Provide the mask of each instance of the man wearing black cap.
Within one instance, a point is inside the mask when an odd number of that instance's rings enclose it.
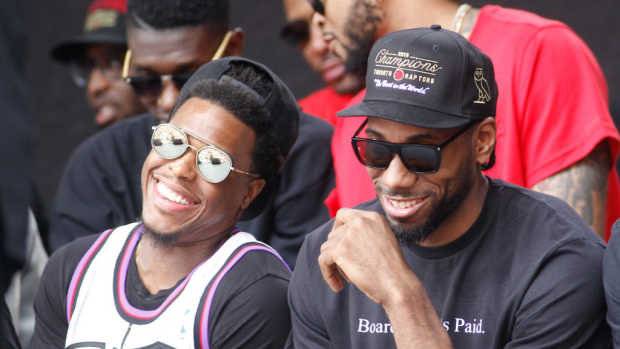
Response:
[[[51,246],[55,249],[78,237],[100,232],[106,229],[134,221],[142,209],[139,176],[141,164],[150,150],[151,127],[159,122],[166,121],[173,107],[181,86],[200,65],[218,57],[242,55],[243,31],[239,28],[230,28],[228,20],[229,5],[227,0],[194,0],[174,1],[129,0],[128,5],[128,38],[129,50],[124,61],[125,78],[148,107],[150,112],[100,132],[80,145],[70,159],[56,195],[50,237]],[[270,183],[257,201],[266,207],[258,217],[246,212],[241,228],[254,234],[259,240],[271,244],[293,267],[297,252],[306,234],[330,218],[323,201],[333,184],[333,173],[329,141],[333,130],[327,123],[306,114],[301,115],[300,136],[291,153],[288,161],[278,178]]]
[[[609,329],[605,323],[605,310],[601,280],[601,262],[604,244],[567,204],[556,198],[487,177],[481,171],[492,166],[497,129],[494,117],[498,93],[493,66],[489,58],[460,35],[437,26],[393,32],[378,40],[370,52],[366,77],[367,94],[362,102],[340,112],[339,116],[368,116],[350,141],[359,160],[366,167],[378,197],[353,209],[341,209],[335,219],[309,235],[301,249],[289,289],[292,324],[292,345],[301,348],[601,348],[609,346]]]
[[[429,26],[436,23],[461,34],[488,55],[496,66],[496,80],[501,91],[497,104],[498,140],[496,150],[499,160],[494,167],[484,172],[489,176],[559,197],[569,203],[600,236],[608,239],[611,224],[620,217],[620,180],[614,164],[620,152],[620,137],[609,112],[607,84],[595,57],[586,44],[565,24],[524,11],[493,5],[476,8],[456,0],[343,0],[337,1],[311,0],[317,10],[325,15],[324,37],[336,54],[344,59],[348,70],[364,75],[367,56],[373,42],[387,33],[403,29]],[[350,137],[360,125],[356,119],[340,119],[334,133],[332,146],[336,176],[336,190],[328,204],[332,210],[342,207],[352,207],[375,196],[372,185],[349,146]],[[363,90],[351,103],[358,103],[364,95]]]
[[[100,127],[105,127],[129,117],[137,115],[145,110],[130,86],[123,81],[121,74],[122,60],[126,50],[125,23],[126,0],[95,0],[89,7],[85,21],[83,34],[55,45],[51,51],[51,55],[56,61],[69,65],[74,82],[80,87],[85,87],[88,101],[95,113],[94,122]]]
[[[106,231],[100,235],[82,238],[59,250],[50,260],[43,277],[35,305],[37,321],[32,348],[282,348],[290,327],[286,297],[286,291],[290,269],[273,249],[235,227],[244,212],[260,210],[253,202],[266,185],[276,177],[298,135],[299,111],[293,95],[279,78],[264,66],[246,59],[235,57],[211,62],[198,69],[181,90],[169,122],[154,126],[151,142],[153,148],[144,162],[141,175],[143,202],[141,221]]]

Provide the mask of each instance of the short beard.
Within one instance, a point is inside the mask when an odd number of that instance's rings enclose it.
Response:
[[[377,28],[382,19],[381,15],[375,7],[369,4],[364,0],[357,0],[353,6],[351,13],[346,22],[346,35],[350,45],[344,45],[347,55],[344,61],[345,67],[347,72],[360,78],[364,81],[367,68],[368,57],[375,40]]]
[[[154,229],[150,227],[145,223],[144,224],[144,218],[142,221],[144,225],[144,230],[143,234],[147,236],[154,242],[156,246],[165,247],[171,246],[175,244],[179,241],[183,234],[179,232],[171,234],[163,234],[154,230]]]
[[[387,221],[399,242],[405,245],[409,245],[418,244],[427,239],[429,235],[433,232],[450,216],[460,207],[467,196],[470,193],[473,182],[473,168],[469,165],[471,162],[466,160],[457,173],[462,174],[457,179],[455,191],[447,195],[433,208],[429,217],[425,223],[421,227],[408,228],[388,218]]]

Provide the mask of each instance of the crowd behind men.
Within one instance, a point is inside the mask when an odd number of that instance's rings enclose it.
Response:
[[[402,1],[303,1],[284,0],[287,24],[280,34],[300,48],[311,67],[320,73],[327,87],[299,101],[302,110],[326,121],[290,109],[290,92],[268,68],[248,60],[221,57],[242,55],[243,30],[229,26],[226,1],[180,2],[129,0],[127,18],[109,27],[126,24],[128,42],[97,42],[54,57],[71,65],[77,81],[84,84],[101,127],[145,109],[149,112],[106,128],[78,147],[67,167],[52,212],[51,249],[63,247],[47,269],[37,303],[37,331],[31,347],[62,347],[91,341],[140,345],[190,342],[202,347],[282,347],[287,336],[287,347],[407,347],[413,345],[444,347],[604,347],[619,330],[620,278],[613,238],[602,266],[604,243],[594,232],[607,239],[618,213],[618,178],[613,165],[620,149],[618,133],[609,115],[604,77],[589,49],[564,24],[492,5],[478,9],[446,0],[421,0],[408,3],[444,15],[419,21],[399,17]],[[267,152],[270,146],[257,140],[269,132],[244,118],[244,108],[259,103],[274,119],[281,110],[299,122],[299,138],[281,130],[273,119],[281,159],[289,158],[275,175],[259,171],[257,150]],[[521,57],[533,71],[522,90],[510,83],[508,70],[516,66],[500,44],[489,39],[500,28],[515,36],[534,35],[536,46]],[[282,257],[294,270],[288,293],[292,331],[289,337],[288,314],[283,315],[283,292],[267,293],[267,287],[242,275],[255,266],[277,280],[277,290],[288,284],[288,272],[271,263],[235,253],[248,246]],[[88,11],[84,36],[92,36],[106,15],[124,16],[123,1],[96,0]],[[96,101],[105,82],[126,90],[132,107],[126,113]],[[96,300],[111,302],[107,315],[126,336],[93,330],[93,321],[103,309]],[[177,304],[188,304],[192,318],[183,322],[179,342],[160,332],[182,313]],[[238,90],[248,100],[235,103],[203,86],[209,79]],[[418,58],[440,66],[431,73],[392,64],[396,56]],[[580,67],[560,79],[545,59]],[[97,292],[101,285],[120,280],[134,291]],[[577,96],[568,91],[562,79],[578,80],[588,93]],[[244,262],[224,267],[213,260],[220,252]],[[197,229],[174,228],[190,210]],[[213,73],[217,62],[245,62],[245,71],[233,63],[224,72]],[[445,89],[445,81],[470,84],[460,93]],[[571,138],[572,149],[558,138],[584,131],[587,137]],[[220,275],[233,298],[216,293]],[[117,251],[127,251],[119,267],[100,262],[121,256]],[[211,190],[221,192],[216,210],[207,199]],[[502,180],[559,197],[571,204],[506,183]],[[557,50],[574,51],[576,56],[557,61]],[[407,94],[391,87],[414,81]],[[535,73],[539,66],[549,67],[544,82]],[[493,303],[484,289],[506,296]],[[337,187],[322,204],[333,184],[332,153]],[[91,275],[100,271],[110,276],[97,283]],[[305,242],[297,265],[297,254],[307,234],[319,227]],[[353,210],[337,208],[355,206],[375,196],[379,197]],[[465,52],[462,57],[450,53],[454,44]],[[223,127],[203,127],[201,117]],[[603,285],[610,308],[606,323]],[[365,116],[361,118],[336,118],[335,113],[347,106],[340,116]],[[451,66],[465,67],[466,75],[454,73]],[[232,324],[227,331],[210,319]],[[265,325],[272,321],[283,323],[277,330]],[[277,252],[254,242],[254,238],[271,245]],[[542,27],[550,37],[530,31]],[[247,299],[266,299],[248,307]],[[214,115],[212,103],[225,108]],[[244,134],[239,121],[253,129]],[[203,298],[215,302],[204,310]],[[252,161],[237,160],[253,152]],[[549,124],[559,128],[548,137]],[[467,37],[490,58],[468,43]],[[229,171],[220,180],[222,165]],[[217,300],[206,297],[212,289]],[[522,21],[530,30],[513,24]]]

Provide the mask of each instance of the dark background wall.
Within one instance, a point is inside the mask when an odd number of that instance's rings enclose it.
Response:
[[[30,30],[27,61],[27,79],[30,84],[35,124],[33,128],[35,143],[34,179],[43,196],[45,203],[49,209],[65,163],[71,152],[78,144],[95,131],[92,120],[92,115],[85,101],[84,92],[73,85],[66,69],[50,60],[48,52],[53,43],[79,33],[90,0],[62,0],[58,1],[34,1],[28,21]],[[616,0],[597,0],[595,6],[590,2],[571,0],[548,0],[544,1],[522,0],[487,1],[478,0],[470,2],[474,5],[496,2],[505,6],[525,9],[566,22],[589,44],[600,62],[608,81],[611,107],[617,123],[620,118],[620,42],[620,22],[616,19],[620,10],[620,3]],[[288,83],[298,97],[302,97],[321,86],[320,80],[306,66],[300,54],[294,49],[285,45],[278,37],[279,30],[285,20],[280,0],[231,0],[233,25],[244,27],[246,34],[245,56],[261,61],[269,66]]]

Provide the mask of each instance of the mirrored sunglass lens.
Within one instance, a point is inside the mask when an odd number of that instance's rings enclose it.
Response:
[[[197,166],[202,176],[210,182],[213,183],[218,183],[226,179],[231,169],[231,160],[225,153],[215,147],[207,146],[199,151],[196,158]]]
[[[431,172],[436,171],[439,167],[439,152],[431,146],[415,144],[410,144],[401,146],[401,151],[402,161],[409,170],[413,172]]]
[[[378,168],[387,168],[390,162],[393,157],[393,155],[389,147],[383,144],[371,142],[359,142],[363,149],[359,149],[361,155],[365,161],[367,165]]]
[[[169,125],[160,125],[155,130],[152,136],[151,143],[154,150],[162,157],[168,159],[174,159],[180,157],[186,150],[188,146],[185,134],[179,130]]]

